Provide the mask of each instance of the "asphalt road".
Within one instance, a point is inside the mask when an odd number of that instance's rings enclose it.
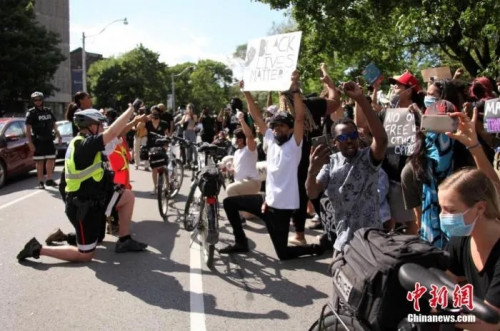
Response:
[[[181,192],[169,209],[167,222],[161,220],[155,198],[149,193],[152,188],[151,172],[135,171],[132,165],[131,177],[136,199],[132,228],[133,236],[149,245],[147,252],[118,254],[114,253],[115,237],[107,235],[103,243],[98,246],[94,261],[86,264],[68,263],[45,257],[20,264],[16,259],[17,254],[28,240],[34,236],[42,242],[51,231],[58,227],[67,232],[73,230],[64,213],[64,206],[57,189],[40,190],[36,188],[36,177],[33,173],[10,181],[0,191],[0,223],[3,247],[0,251],[0,290],[2,301],[0,308],[0,324],[3,330],[211,330],[307,330],[319,315],[322,307],[327,301],[332,286],[326,270],[332,258],[329,254],[282,262],[278,260],[263,222],[249,220],[245,229],[250,241],[251,251],[248,255],[222,256],[216,252],[214,269],[210,270],[202,263],[199,247],[191,242],[190,234],[183,229],[179,218],[183,210],[190,178],[190,170],[186,174]],[[219,247],[233,241],[231,228],[221,208],[221,231]],[[318,231],[306,230],[308,242],[315,242]],[[55,171],[62,169],[60,163]]]

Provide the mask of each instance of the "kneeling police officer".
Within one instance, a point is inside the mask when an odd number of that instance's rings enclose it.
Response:
[[[106,225],[104,215],[107,204],[116,188],[113,183],[113,174],[104,167],[105,156],[102,151],[122,132],[133,112],[133,107],[129,107],[115,122],[104,131],[102,126],[106,119],[97,109],[88,109],[75,114],[74,120],[81,132],[72,140],[68,148],[65,159],[66,203],[66,214],[76,230],[76,240],[77,246],[43,246],[33,237],[16,257],[21,261],[29,257],[37,258],[41,255],[49,256],[63,260],[84,262],[92,260],[98,242],[103,240]],[[120,189],[121,193],[115,207],[118,212],[120,224],[119,231],[119,239],[115,247],[116,252],[142,251],[146,249],[147,245],[132,239],[130,235],[130,225],[135,197],[129,189]]]

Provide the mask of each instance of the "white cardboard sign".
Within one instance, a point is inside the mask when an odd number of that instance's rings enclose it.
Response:
[[[290,86],[292,73],[296,69],[301,40],[302,31],[270,36],[250,40],[247,45],[244,73],[243,77],[246,91],[281,91],[288,90]]]

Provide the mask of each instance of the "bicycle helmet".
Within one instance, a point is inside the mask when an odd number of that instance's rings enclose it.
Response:
[[[83,129],[87,128],[91,125],[94,124],[98,124],[102,122],[106,122],[106,117],[99,112],[98,110],[94,109],[85,109],[87,110],[80,111],[74,114],[74,121],[75,125],[81,129]]]
[[[32,99],[37,98],[42,98],[42,99],[44,98],[44,94],[42,92],[36,91],[32,93],[31,96]]]

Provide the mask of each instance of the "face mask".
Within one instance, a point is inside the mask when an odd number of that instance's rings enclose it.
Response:
[[[463,213],[449,214],[439,214],[440,220],[440,225],[441,229],[445,234],[449,238],[453,236],[457,236],[461,237],[468,236],[472,233],[474,226],[479,216],[476,217],[472,224],[465,224],[464,220],[464,216],[470,209],[470,208]]]
[[[424,99],[424,103],[426,107],[428,107],[433,104],[437,101],[437,98],[433,96],[425,96]]]
[[[274,141],[280,146],[287,142],[292,136],[292,134],[291,134],[288,136],[282,135],[274,137]]]
[[[399,103],[400,98],[399,94],[395,94],[393,95],[392,95],[390,99],[390,103],[393,107],[397,107]]]

